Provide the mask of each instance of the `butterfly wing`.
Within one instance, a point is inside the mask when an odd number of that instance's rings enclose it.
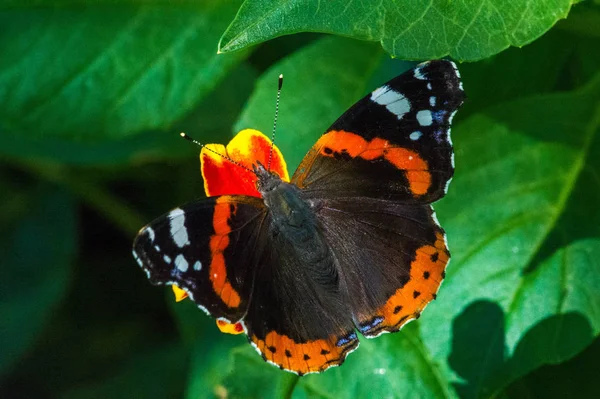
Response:
[[[443,278],[449,255],[444,234],[429,204],[443,196],[454,171],[450,126],[452,118],[465,98],[457,69],[451,61],[432,61],[424,63],[392,80],[358,102],[339,118],[311,149],[292,178],[292,182],[302,188],[303,197],[314,207],[324,235],[334,254],[341,279],[345,285],[355,325],[364,336],[374,337],[384,332],[398,331],[407,321],[418,317],[424,308],[435,296]]]
[[[464,99],[464,94],[456,66],[450,61],[438,60],[421,64],[390,81],[359,101],[341,116],[316,143],[306,156],[292,178],[292,182],[302,188],[308,197],[322,198],[358,196],[391,199],[408,203],[430,203],[442,197],[454,172],[452,144],[450,138],[450,126],[452,118]]]
[[[252,289],[255,269],[261,256],[261,247],[258,243],[267,213],[262,200],[258,198],[242,196],[221,196],[203,199],[173,210],[167,214],[160,217],[141,229],[134,242],[133,249],[134,256],[153,284],[174,284],[185,290],[198,306],[211,315],[232,322],[240,320],[246,314]]]
[[[444,233],[437,223],[431,205],[408,205],[384,200],[363,198],[359,201],[348,198],[324,200],[317,214],[323,226],[323,233],[332,248],[347,289],[354,321],[359,331],[367,337],[374,337],[384,332],[393,332],[398,330],[408,321],[418,317],[427,304],[434,298],[445,275],[444,271],[450,256],[447,247]]]
[[[359,343],[355,332],[348,300],[345,294],[346,290],[340,289],[338,272],[335,261],[329,248],[325,245],[313,245],[310,250],[300,249],[295,242],[283,237],[286,233],[270,228],[265,241],[266,248],[259,263],[259,269],[256,274],[255,286],[247,313],[243,321],[250,343],[259,351],[265,360],[281,368],[301,375],[309,373],[322,371],[329,367],[341,364],[349,353],[357,347]],[[311,237],[321,236],[317,232]],[[319,251],[318,246],[325,251]]]
[[[174,284],[185,290],[193,301],[210,315],[232,322],[241,321],[250,341],[266,360],[281,368],[300,374],[321,371],[331,366],[341,364],[349,353],[358,346],[348,302],[336,287],[330,290],[336,272],[331,253],[319,266],[319,271],[314,270],[315,264],[298,254],[292,243],[272,228],[270,215],[260,198],[242,196],[223,196],[207,198],[173,210],[141,229],[134,242],[133,255],[154,284]],[[323,276],[318,283],[314,280],[315,274]]]

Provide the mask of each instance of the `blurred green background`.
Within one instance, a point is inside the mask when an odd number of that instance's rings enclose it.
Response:
[[[345,397],[545,397],[600,397],[600,339],[600,2],[563,0],[383,1],[167,0],[1,0],[0,5],[0,349],[0,398],[260,397],[329,398]],[[225,335],[189,301],[175,303],[169,288],[151,286],[131,255],[131,243],[138,229],[167,210],[204,195],[196,148],[178,137],[181,130],[203,142],[226,143],[237,130],[249,127],[271,132],[278,74],[286,75],[276,138],[292,172],[315,140],[344,110],[365,94],[419,61],[448,56],[458,62],[468,99],[455,118],[452,132],[456,153],[456,172],[448,196],[435,205],[453,256],[437,300],[429,306],[420,319],[399,332],[367,341],[340,367],[298,379],[263,362],[242,336]]]

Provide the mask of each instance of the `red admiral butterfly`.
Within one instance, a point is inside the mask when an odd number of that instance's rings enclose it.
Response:
[[[428,303],[435,298],[450,256],[443,231],[430,204],[444,196],[454,171],[450,124],[464,97],[460,76],[453,62],[440,60],[423,63],[376,89],[345,112],[312,147],[288,183],[258,161],[253,165],[259,197],[231,195],[209,197],[175,209],[142,229],[134,242],[133,253],[153,284],[174,284],[185,290],[198,306],[214,317],[242,325],[250,342],[268,362],[301,375],[339,365],[359,344],[355,330],[369,338],[398,330],[410,320],[417,318]]]

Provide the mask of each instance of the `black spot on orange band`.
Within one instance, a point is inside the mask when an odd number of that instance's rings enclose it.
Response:
[[[267,334],[266,339],[261,339],[254,335],[250,335],[250,339],[259,350],[265,359],[274,363],[281,368],[295,372],[301,375],[308,373],[322,371],[332,366],[341,364],[344,360],[347,354],[358,346],[358,341],[355,332],[338,337],[336,336],[330,336],[329,338],[298,343],[284,335],[272,331]]]
[[[436,293],[445,274],[444,270],[449,260],[449,257],[444,237],[441,232],[436,232],[436,242],[432,245],[426,245],[417,249],[415,259],[411,262],[410,277],[404,286],[396,291],[381,308],[374,313],[384,319],[375,328],[360,332],[368,336],[376,335],[382,331],[398,331],[407,320],[418,318],[427,303],[436,298]],[[434,252],[437,256],[433,257]]]

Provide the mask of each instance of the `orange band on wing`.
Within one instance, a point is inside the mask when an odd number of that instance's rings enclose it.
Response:
[[[346,356],[357,347],[359,343],[355,333],[351,330],[346,337],[339,337],[331,336],[327,339],[315,340],[302,343],[298,343],[287,336],[272,331],[267,334],[264,340],[259,339],[256,335],[251,335],[251,340],[261,353],[266,361],[273,362],[281,368],[295,372],[301,375],[309,373],[322,371],[332,366],[340,365],[344,361]]]
[[[436,298],[436,294],[445,274],[445,268],[449,260],[445,239],[441,232],[436,232],[436,241],[434,245],[427,245],[420,247],[417,251],[415,260],[411,263],[410,280],[401,288],[396,291],[381,308],[376,311],[377,317],[383,317],[382,322],[376,326],[371,334],[367,331],[366,335],[376,335],[381,331],[397,331],[408,321],[419,317],[421,312],[430,301]]]
[[[211,254],[210,273],[210,280],[214,290],[221,299],[228,307],[232,308],[239,307],[241,300],[240,296],[232,286],[227,278],[227,274],[224,253],[230,242],[229,237],[231,230],[229,224],[230,217],[236,213],[237,206],[229,202],[226,195],[217,199],[215,206],[213,218],[213,228],[215,233],[211,236],[209,245]]]
[[[431,184],[431,175],[428,170],[428,164],[417,152],[396,146],[388,141],[380,138],[374,138],[369,141],[358,135],[350,132],[342,131],[330,131],[321,137],[316,144],[314,148],[320,148],[320,155],[329,157],[333,157],[337,154],[346,154],[353,158],[358,157],[369,161],[382,158],[389,162],[397,168],[405,171],[409,186],[413,194],[420,195],[426,194]]]

